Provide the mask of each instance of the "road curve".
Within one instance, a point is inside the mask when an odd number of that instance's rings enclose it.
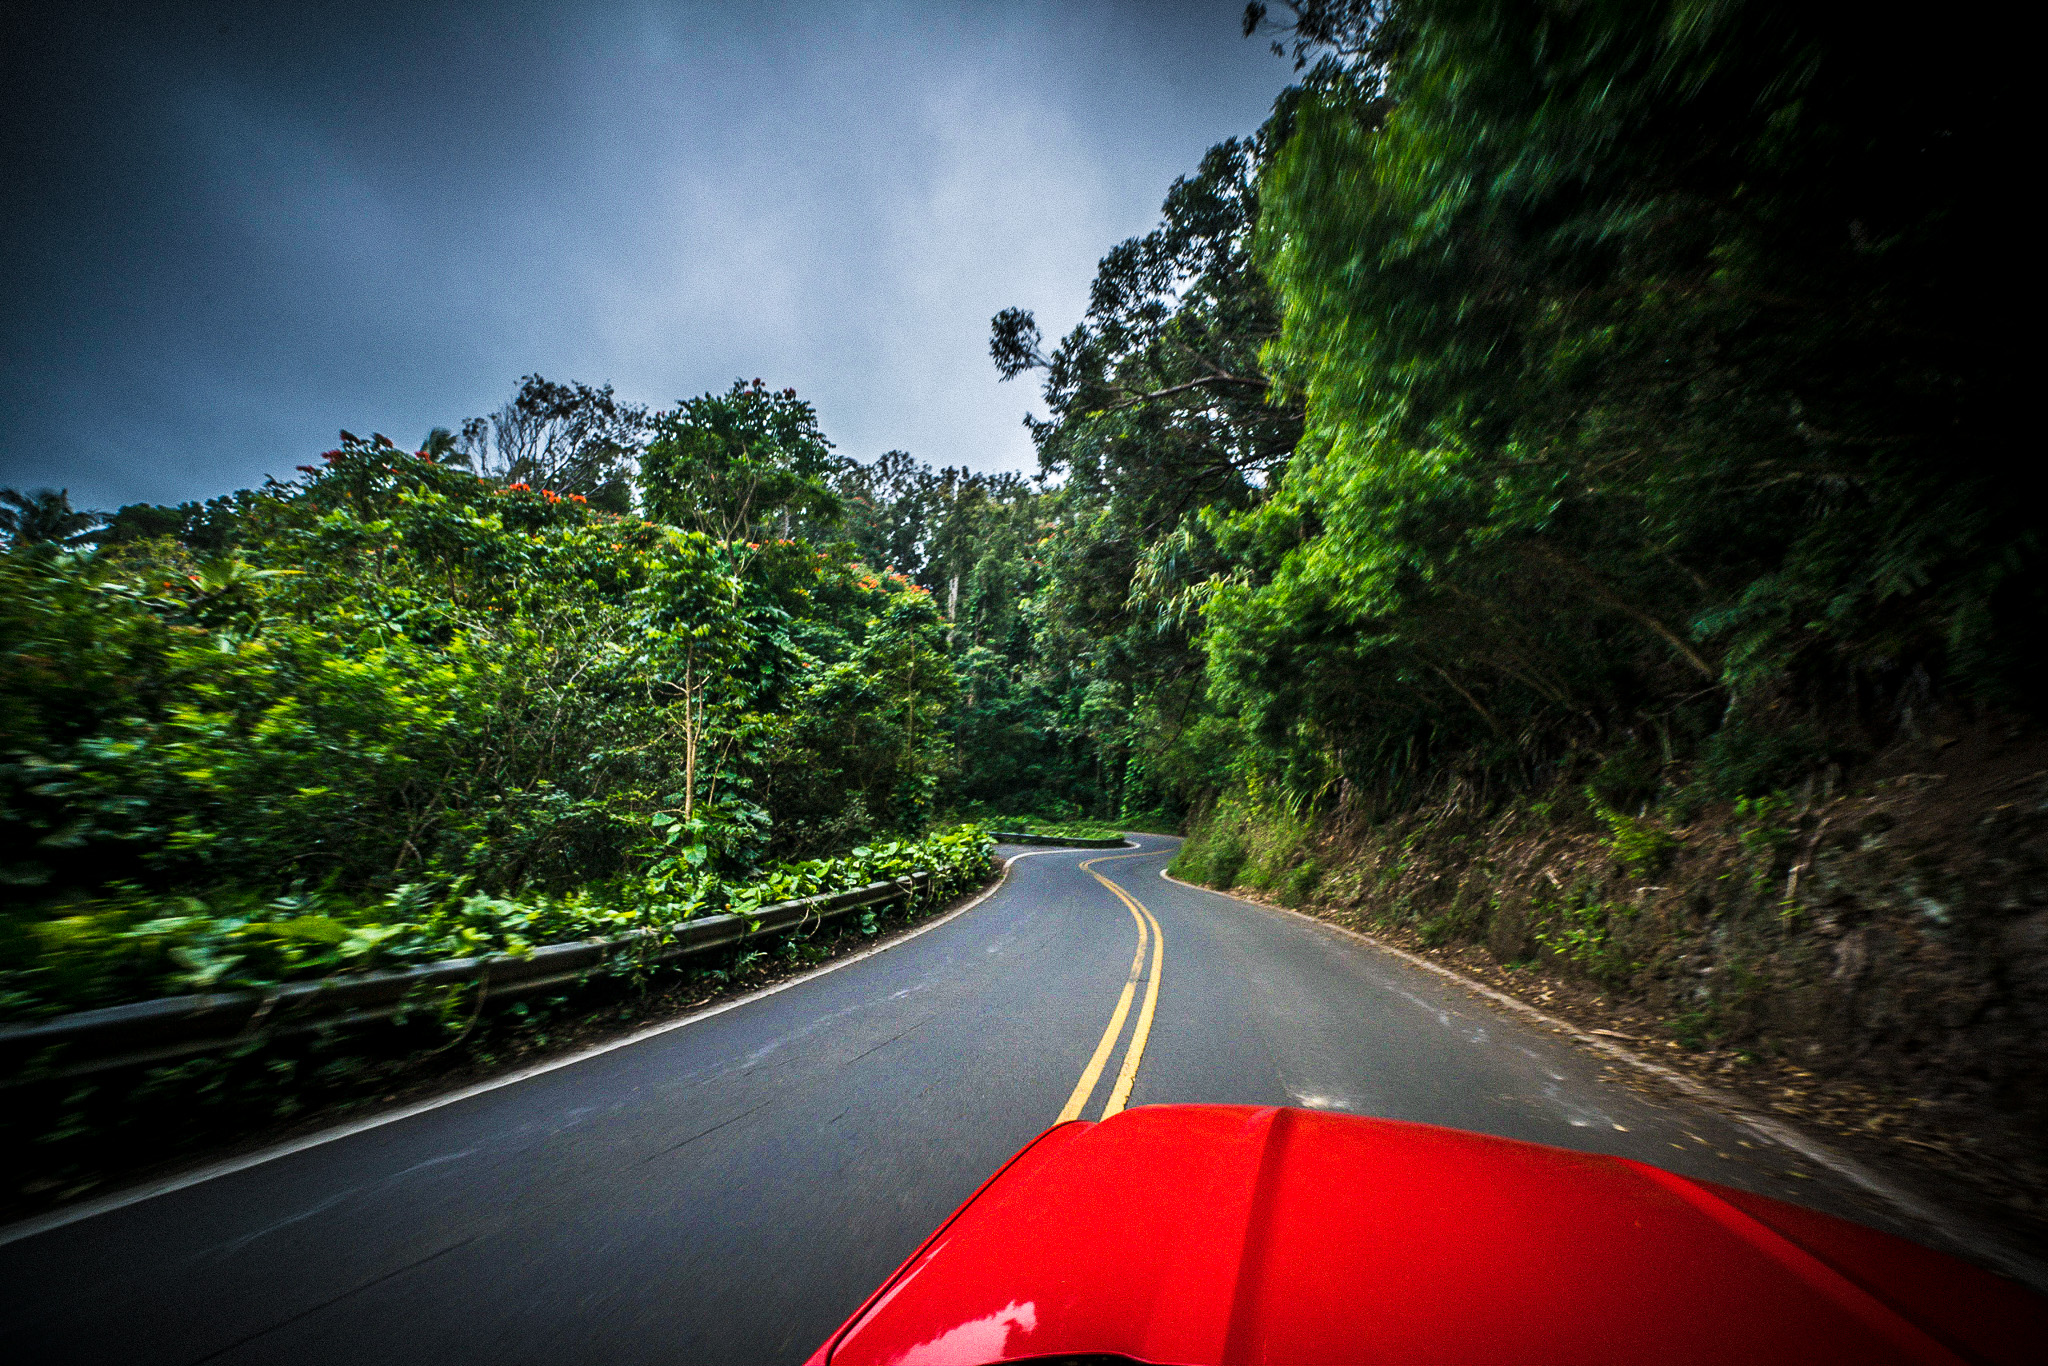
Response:
[[[1126,1105],[1194,1101],[1303,1105],[1437,1123],[1639,1159],[1912,1233],[1789,1153],[1706,1110],[1602,1080],[1604,1061],[1432,974],[1323,925],[1161,879],[1177,841],[1143,836],[1138,851],[1033,850],[981,906],[877,954],[625,1048],[0,1246],[1,1337],[16,1361],[135,1363],[798,1362],[993,1168],[1064,1113],[1093,1117]]]

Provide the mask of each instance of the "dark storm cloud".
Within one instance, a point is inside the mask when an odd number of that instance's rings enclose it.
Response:
[[[756,374],[812,398],[840,449],[865,459],[895,445],[933,462],[1024,468],[1032,458],[1018,418],[1037,396],[1021,384],[999,386],[985,355],[987,318],[1010,303],[1037,308],[1050,333],[1076,321],[1101,252],[1152,222],[1167,187],[1210,143],[1257,126],[1289,70],[1236,30],[1236,0],[1194,4],[496,6],[74,8],[16,23],[7,77],[4,375],[0,375],[0,484],[69,486],[82,505],[203,497],[291,470],[347,426],[408,440],[497,405],[525,372],[615,384],[623,396],[659,404]]]

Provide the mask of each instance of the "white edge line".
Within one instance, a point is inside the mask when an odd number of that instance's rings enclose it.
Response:
[[[1707,1102],[1759,1137],[1787,1149],[1865,1190],[1914,1220],[1943,1234],[1948,1240],[1972,1250],[2043,1293],[2048,1293],[2048,1265],[1975,1229],[1882,1178],[1854,1160],[1833,1151],[1784,1124],[1750,1112],[1725,1093],[1602,1038],[1595,1037],[1512,996],[1436,962],[1384,942],[1364,932],[1285,907],[1272,906],[1174,878],[1162,867],[1158,874],[1166,881],[1267,911],[1281,911],[1319,927],[1353,937],[1374,948],[1450,980],[1472,992],[1518,1012],[1579,1043],[1659,1078],[1694,1099]]]
[[[0,1247],[293,1155],[575,1065],[709,1019],[889,951],[976,908],[1006,884],[1011,865],[1020,858],[1077,851],[1058,847],[1014,854],[1003,860],[999,879],[966,904],[875,947],[831,961],[809,971],[719,1005],[634,1032],[624,1037],[379,1114],[145,1185],[113,1193],[0,1228]]]

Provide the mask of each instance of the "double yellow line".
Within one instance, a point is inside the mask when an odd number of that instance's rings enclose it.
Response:
[[[1094,865],[1110,859],[1140,856],[1127,854],[1089,860],[1080,865],[1124,904],[1137,923],[1139,939],[1131,969],[1107,1027],[1059,1117],[1060,1122],[1078,1119],[1089,1102],[1126,1020],[1139,983],[1143,977],[1148,948],[1151,952],[1150,976],[1139,1015],[1120,1068],[1100,1118],[1108,1118],[1124,1109],[1135,1082],[1154,1018],[1161,983],[1164,943],[1163,929],[1149,911],[1108,878],[1095,870]]]

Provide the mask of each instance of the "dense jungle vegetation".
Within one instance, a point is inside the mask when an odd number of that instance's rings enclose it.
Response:
[[[1105,257],[1085,322],[1046,355],[1028,312],[997,317],[993,352],[1006,375],[1041,372],[1051,416],[1034,429],[1075,510],[1050,554],[1061,608],[1095,640],[1098,666],[1136,726],[1125,766],[1187,804],[1227,791],[1299,812],[1340,803],[1388,816],[1462,784],[1491,801],[1576,773],[1629,812],[1678,784],[1702,801],[1762,795],[1876,752],[1933,706],[2033,708],[2043,607],[2038,462],[2020,459],[2018,355],[1987,320],[2015,254],[1996,170],[2010,99],[1954,34],[1817,9],[1739,3],[1503,5],[1418,2],[1300,5],[1280,34],[1308,69],[1255,138],[1220,145],[1169,197],[1161,229]]]
[[[293,480],[183,508],[127,507],[97,528],[54,496],[11,498],[11,548],[0,568],[5,648],[6,1011],[16,1014],[530,945],[749,905],[936,865],[958,886],[987,866],[981,835],[929,833],[952,752],[951,711],[959,688],[932,595],[900,573],[868,568],[842,538],[829,448],[795,392],[741,384],[648,418],[599,391],[532,378],[498,415],[410,450],[350,436]],[[628,469],[660,522],[602,509]]]
[[[950,820],[1000,812],[1156,828],[1218,808],[1389,821],[1453,795],[1487,809],[1559,787],[1624,820],[1785,793],[1872,756],[1940,708],[2024,716],[2036,709],[2044,612],[2038,461],[2019,462],[2020,355],[1987,320],[2017,257],[2002,162],[2010,96],[1960,28],[1740,0],[1501,5],[1468,0],[1318,0],[1245,17],[1300,73],[1261,129],[1213,148],[1168,194],[1159,227],[1104,256],[1083,322],[1049,348],[1024,307],[995,318],[991,353],[1002,376],[1042,382],[1036,477],[931,467],[900,451],[861,463],[832,450],[809,403],[755,380],[651,413],[600,389],[530,376],[501,411],[431,435],[417,452],[350,436],[297,479],[180,507],[130,506],[96,522],[51,495],[10,495],[0,685],[11,1012],[119,995],[100,966],[68,986],[49,964],[114,938],[150,955],[152,982],[195,988],[248,973],[253,934],[272,958],[421,953],[717,904],[768,868],[921,838]]]

